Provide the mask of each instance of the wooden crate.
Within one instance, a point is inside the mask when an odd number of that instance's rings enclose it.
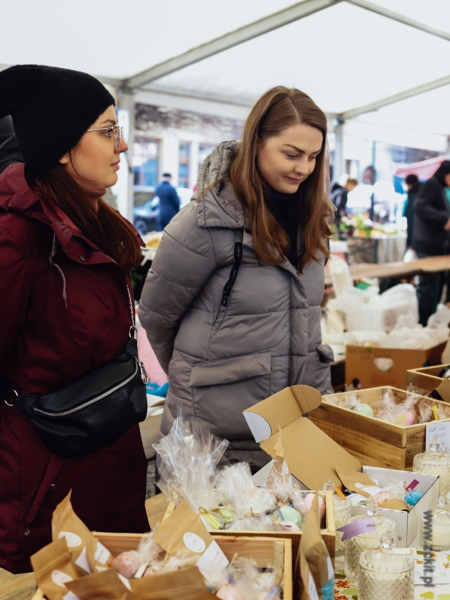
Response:
[[[439,374],[444,368],[450,365],[436,365],[438,366],[425,367],[408,370],[406,376],[406,382],[408,386],[411,382],[416,387],[427,393],[434,391],[442,382],[443,378],[439,377]]]
[[[256,539],[262,536],[277,539],[290,539],[292,543],[292,550],[293,568],[294,568],[299,550],[302,532],[263,531],[263,532],[246,530],[240,531],[219,530],[214,532],[214,536],[225,538],[235,536],[240,536],[251,537]],[[324,498],[326,508],[325,523],[321,523],[326,527],[320,530],[323,538],[334,567],[335,561],[335,544],[336,532],[334,512],[333,493],[329,492],[319,491],[319,494]]]
[[[309,412],[309,418],[323,431],[344,448],[361,461],[363,465],[402,470],[412,470],[414,456],[425,451],[425,424],[421,424],[404,427],[385,422],[374,417],[367,416],[351,410],[337,406],[327,401],[328,396],[324,396],[320,407]],[[406,398],[406,391],[386,386],[358,391],[358,397],[361,402],[372,405],[381,400],[383,392],[387,389],[392,389],[396,402],[401,404]],[[435,404],[448,404],[434,400]],[[345,394],[333,394],[340,397]],[[429,402],[431,398],[424,398]]]
[[[283,596],[284,600],[293,600],[292,544],[290,539],[275,539],[271,537],[256,537],[258,538],[239,536],[221,537],[212,535],[228,559],[231,560],[235,554],[252,557],[259,568],[264,568],[269,565],[283,568],[284,577]],[[115,556],[125,551],[136,550],[142,537],[141,534],[107,533],[98,532],[93,532],[94,536]],[[39,600],[44,599],[43,593],[38,590],[32,600]]]

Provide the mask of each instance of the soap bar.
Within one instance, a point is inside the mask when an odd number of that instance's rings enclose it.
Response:
[[[278,510],[280,510],[283,516],[283,520],[295,524],[298,528],[301,524],[301,517],[299,512],[293,508],[289,506],[283,506],[277,510],[273,514],[273,520],[281,519]]]

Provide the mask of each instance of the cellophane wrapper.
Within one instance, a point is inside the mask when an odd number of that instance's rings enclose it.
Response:
[[[263,600],[269,597],[273,600],[279,599],[279,591],[282,581],[282,577],[279,570],[268,565],[266,569],[262,572],[258,569],[255,562],[252,558],[244,557],[238,557],[230,568],[226,571],[228,582],[224,587],[231,586],[235,586],[237,593],[230,595],[223,594],[224,590],[222,587],[217,593],[218,597],[228,597],[241,598],[247,600]]]
[[[208,510],[217,506],[213,485],[215,470],[229,443],[212,434],[201,424],[195,421],[185,421],[179,416],[174,422],[170,432],[156,444],[153,445],[160,458],[159,472],[160,478],[158,486],[169,501],[178,503],[185,499],[190,505],[192,509],[198,513],[200,507]]]

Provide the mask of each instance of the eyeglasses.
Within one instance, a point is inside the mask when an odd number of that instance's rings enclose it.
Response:
[[[102,131],[114,132],[115,148],[119,149],[121,142],[123,138],[123,127],[117,126],[118,125],[106,128],[100,128],[87,130],[87,132]]]

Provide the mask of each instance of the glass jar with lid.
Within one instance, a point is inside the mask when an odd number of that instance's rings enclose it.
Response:
[[[414,550],[403,549],[395,551],[395,539],[384,534],[377,549],[363,551],[360,556],[358,591],[358,600],[414,600],[414,569],[415,565]]]
[[[423,516],[422,537],[423,546],[429,550],[438,551],[446,550],[450,549],[450,511],[444,497],[440,497],[437,506],[431,515],[427,519],[426,515]]]
[[[426,452],[415,455],[413,462],[413,472],[435,475],[439,475],[440,481],[439,496],[445,497],[448,492],[450,492],[450,455],[443,446],[439,444],[435,438],[434,438]]]
[[[336,487],[332,480],[328,479],[324,486],[324,490],[333,492],[333,499],[335,522],[335,528],[337,530],[348,523],[352,517],[352,505],[350,501],[344,497],[342,499],[336,492]],[[343,532],[336,531],[335,546],[335,556],[342,556],[344,553],[344,549],[342,540]]]
[[[380,547],[380,540],[381,536],[386,536],[392,538],[395,544],[397,537],[397,529],[394,521],[378,513],[378,507],[372,498],[367,502],[367,510],[366,514],[353,517],[350,519],[349,524],[355,523],[367,519],[373,519],[374,529],[362,532],[347,539],[343,542],[344,550],[345,573],[348,578],[357,581],[359,576],[359,562],[361,553],[365,550],[372,549],[376,549]]]

